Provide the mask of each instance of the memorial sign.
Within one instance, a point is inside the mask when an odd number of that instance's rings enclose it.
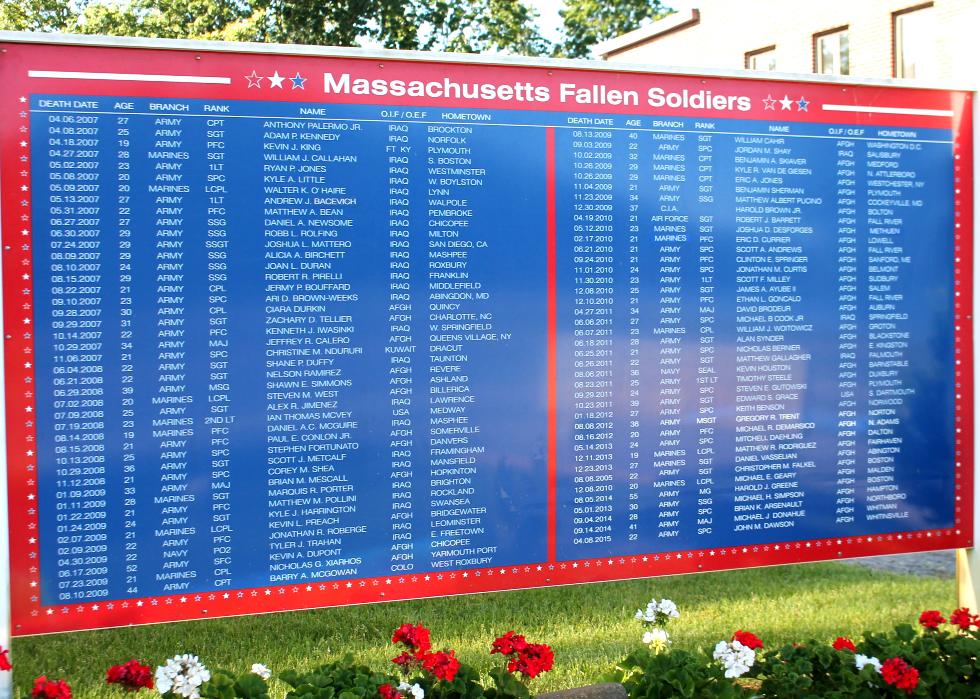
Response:
[[[649,73],[604,65],[170,42],[37,43],[6,35],[0,48],[6,419],[14,634],[24,634],[593,581],[972,545],[972,93],[906,87]]]

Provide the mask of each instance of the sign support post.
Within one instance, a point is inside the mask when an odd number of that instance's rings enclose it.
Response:
[[[11,589],[9,547],[9,530],[7,480],[7,456],[5,432],[0,431],[0,649],[11,649]],[[9,699],[12,695],[12,671],[0,672],[0,699]],[[4,349],[0,345],[0,390],[4,385]],[[5,407],[5,401],[0,401],[0,424],[6,424]],[[0,289],[0,320],[2,320],[2,289]]]
[[[973,485],[974,489],[973,498],[973,539],[974,547],[956,550],[956,566],[958,606],[967,607],[975,613],[980,609],[980,553],[978,546],[980,531],[980,510],[978,506],[977,494],[980,490],[980,481],[975,476]],[[973,112],[973,142],[975,147],[980,136],[980,127],[977,122],[980,117],[980,109],[974,99]],[[973,178],[973,195],[974,207],[980,195],[980,185],[977,178]],[[974,208],[973,230],[975,235],[978,230],[976,209]],[[978,291],[974,285],[974,308],[977,308]],[[974,245],[974,265],[976,265],[978,253]],[[977,428],[977,418],[975,414],[974,419],[974,435]]]
[[[956,572],[958,607],[968,607],[973,613],[977,609],[978,592],[978,585],[980,585],[980,556],[975,548],[969,549],[957,549],[956,554]]]

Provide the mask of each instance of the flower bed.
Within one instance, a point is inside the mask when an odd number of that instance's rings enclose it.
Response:
[[[644,610],[638,610],[635,617],[647,627],[643,635],[644,647],[628,655],[607,678],[623,684],[630,699],[655,699],[670,697],[758,697],[827,698],[900,696],[951,699],[980,697],[980,618],[963,607],[954,611],[947,621],[938,610],[926,610],[920,614],[918,631],[909,624],[897,626],[891,634],[867,633],[858,641],[839,636],[832,644],[813,640],[790,644],[777,649],[766,649],[763,640],[750,632],[738,629],[730,639],[719,641],[709,656],[671,649],[667,623],[679,616],[672,601],[653,599]]]
[[[491,683],[484,687],[477,671],[461,662],[452,649],[433,650],[429,630],[421,624],[403,624],[393,633],[392,642],[402,650],[392,661],[398,674],[376,672],[365,666],[356,664],[350,656],[303,673],[292,670],[282,671],[277,677],[290,687],[285,699],[426,699],[526,699],[530,699],[529,682],[553,668],[554,654],[548,645],[528,642],[524,636],[510,631],[494,640],[489,649],[491,655],[500,654],[506,663],[489,671]],[[272,671],[262,663],[254,663],[249,672],[238,675],[221,669],[211,671],[196,655],[182,654],[169,659],[154,672],[149,665],[135,659],[110,667],[106,673],[106,682],[127,692],[154,689],[167,699],[268,699]],[[35,681],[29,699],[72,699],[71,688],[67,682],[40,676]],[[0,649],[0,670],[11,670],[6,650]]]
[[[604,679],[621,685],[630,699],[776,697],[842,699],[848,697],[934,697],[944,699],[980,699],[980,617],[961,607],[945,618],[937,609],[921,612],[917,629],[908,624],[898,626],[890,633],[867,633],[856,641],[842,636],[831,642],[808,641],[771,649],[753,632],[740,629],[708,650],[694,652],[673,648],[668,626],[681,617],[678,607],[669,599],[653,600],[634,616],[643,625],[642,646],[623,659]],[[524,636],[511,630],[491,642],[488,652],[504,660],[484,677],[460,660],[452,648],[433,649],[429,630],[421,624],[404,624],[395,630],[391,640],[399,649],[387,671],[376,671],[354,662],[349,656],[306,672],[283,670],[276,677],[290,687],[286,699],[531,699],[532,680],[553,667],[555,654],[548,645],[528,642]],[[154,689],[168,699],[268,699],[272,670],[258,662],[243,674],[208,668],[196,655],[175,655],[153,671],[150,665],[134,659],[107,669],[106,682],[128,693]],[[39,676],[34,682],[30,699],[71,699],[71,688],[65,680]],[[6,650],[0,649],[0,671],[11,669]]]

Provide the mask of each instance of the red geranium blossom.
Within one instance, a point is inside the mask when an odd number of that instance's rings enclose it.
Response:
[[[402,696],[391,684],[388,683],[378,686],[378,692],[382,699],[402,699]]]
[[[543,672],[551,670],[553,666],[554,654],[551,648],[545,644],[527,644],[508,664],[508,671],[512,673],[519,672],[531,679],[536,677]]]
[[[902,659],[895,657],[885,661],[882,666],[881,673],[883,678],[886,683],[894,686],[899,689],[903,689],[908,694],[912,694],[919,681],[919,673],[917,669],[909,665]]]
[[[110,667],[106,673],[106,683],[111,684],[119,684],[129,691],[136,691],[142,688],[152,689],[154,685],[151,668],[147,665],[141,664],[138,660],[132,659],[123,664]]]
[[[753,650],[763,647],[763,642],[757,636],[750,632],[739,630],[734,633],[732,640],[740,642],[744,646]]]
[[[9,652],[9,649],[0,648],[0,671],[8,671],[12,670],[12,665],[8,656]]]
[[[455,656],[455,651],[451,650],[427,654],[422,658],[423,668],[431,673],[438,679],[449,682],[453,681],[461,665]]]
[[[45,676],[41,675],[35,679],[31,694],[36,699],[71,699],[72,693],[69,685],[64,680],[50,680]]]
[[[414,662],[418,660],[415,656],[407,652],[402,652],[400,655],[392,659],[392,662],[406,669]]]
[[[919,623],[924,627],[928,629],[936,629],[941,624],[947,622],[938,610],[925,610],[920,614]]]
[[[498,653],[505,655],[510,655],[520,652],[528,647],[525,637],[512,631],[510,631],[494,640],[492,647],[491,654]]]
[[[969,609],[964,606],[953,611],[949,619],[949,623],[958,626],[963,630],[969,630],[971,625],[980,627],[980,617],[971,614]]]
[[[421,624],[413,625],[406,623],[395,630],[392,639],[392,643],[402,643],[414,654],[419,658],[431,648],[430,635],[430,631]]]
[[[847,650],[852,652],[856,652],[856,646],[849,638],[845,637],[838,637],[833,643],[833,648],[838,651]]]

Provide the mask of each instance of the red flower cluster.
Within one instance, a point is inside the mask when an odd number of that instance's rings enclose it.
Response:
[[[141,663],[137,660],[132,659],[123,664],[110,667],[106,673],[106,683],[111,684],[119,684],[129,691],[136,691],[142,688],[152,689],[154,685],[152,672],[150,667]]]
[[[917,669],[909,665],[902,659],[895,657],[885,661],[882,666],[881,673],[883,678],[886,683],[894,686],[899,689],[903,689],[908,694],[912,694],[919,681],[919,673]]]
[[[389,683],[378,686],[378,692],[382,699],[403,699],[402,695]]]
[[[41,675],[35,679],[31,694],[36,699],[71,699],[72,693],[69,685],[64,680],[50,680],[45,676]]]
[[[508,671],[512,673],[519,672],[528,678],[533,679],[543,672],[551,670],[553,666],[554,654],[551,648],[545,644],[528,644],[520,653],[510,659],[508,663]]]
[[[919,623],[924,627],[928,629],[936,629],[941,624],[946,623],[946,619],[941,614],[938,610],[925,610],[920,614]]]
[[[507,668],[510,673],[519,672],[529,679],[533,679],[543,672],[551,670],[553,666],[554,654],[551,648],[545,644],[529,644],[523,635],[517,634],[512,630],[502,636],[495,639],[492,645],[491,654],[499,653],[509,657]]]
[[[737,641],[747,648],[754,650],[763,647],[763,642],[757,636],[752,633],[747,631],[737,630],[734,634],[732,638],[733,641]]]
[[[398,656],[392,659],[392,662],[399,666],[407,676],[415,669],[422,665],[426,655],[431,648],[430,631],[421,624],[413,625],[405,623],[393,632],[392,643],[402,643],[407,649]]]
[[[406,623],[396,629],[392,637],[392,643],[403,643],[408,649],[408,651],[416,657],[420,657],[429,650],[431,649],[430,635],[430,631],[421,624],[413,625]]]
[[[9,649],[0,648],[0,671],[8,671],[12,670],[12,665],[8,656],[9,652]]]
[[[455,656],[455,651],[441,651],[433,653],[429,652],[431,648],[430,631],[421,624],[414,625],[404,624],[394,631],[392,642],[402,644],[408,649],[392,660],[407,675],[419,667],[431,673],[438,679],[450,682],[454,679],[461,665]],[[383,690],[387,685],[378,688],[384,699],[397,699],[402,696],[394,690],[395,694],[389,697],[384,697]]]
[[[969,609],[964,606],[953,611],[949,619],[949,623],[960,627],[961,630],[968,630],[972,626],[980,627],[980,616],[971,614]]]
[[[449,682],[453,681],[460,667],[460,663],[455,656],[455,651],[451,650],[425,654],[422,659],[422,664],[423,668],[433,674],[436,678]]]
[[[838,651],[847,650],[852,652],[856,652],[856,646],[849,638],[845,637],[838,637],[833,643],[833,648]]]
[[[510,631],[494,640],[492,647],[491,654],[499,653],[505,655],[511,655],[523,651],[528,645],[524,636],[516,633],[514,631]]]

